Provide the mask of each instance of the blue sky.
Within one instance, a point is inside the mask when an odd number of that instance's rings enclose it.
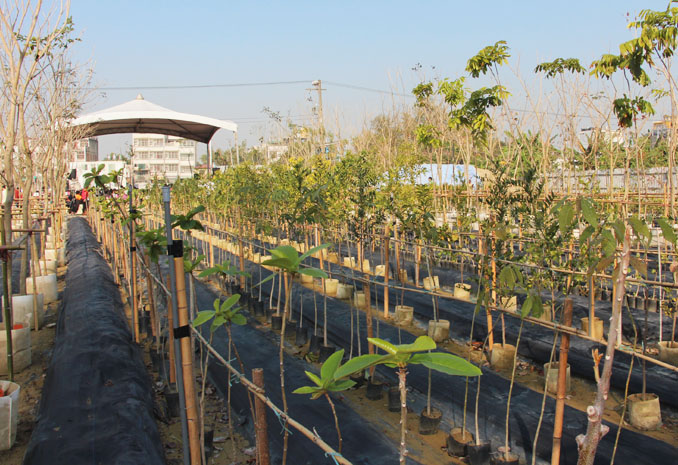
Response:
[[[325,118],[329,126],[338,121],[345,136],[357,131],[367,120],[390,106],[390,98],[383,94],[339,86],[332,83],[408,92],[419,82],[422,75],[411,70],[419,62],[427,78],[462,76],[466,60],[483,47],[504,39],[511,48],[511,64],[528,75],[537,63],[559,57],[578,57],[585,65],[605,52],[618,52],[618,44],[633,37],[626,27],[627,13],[634,15],[643,8],[664,9],[668,0],[510,1],[344,1],[340,2],[274,1],[129,1],[71,0],[71,14],[82,41],[73,51],[77,62],[91,62],[95,71],[94,84],[103,90],[86,107],[87,112],[129,101],[141,92],[147,100],[175,110],[234,120],[240,125],[239,137],[254,145],[262,135],[274,135],[276,130],[261,110],[266,106],[301,123],[310,121],[313,103],[306,99],[316,96],[306,91],[313,79],[323,79]],[[198,89],[139,90],[144,86],[172,86],[293,81],[308,81],[304,84]],[[108,136],[100,138],[100,156],[113,151],[124,151],[132,136]],[[229,146],[233,138],[223,130],[214,139],[214,148]],[[112,87],[133,87],[125,90],[105,90]]]

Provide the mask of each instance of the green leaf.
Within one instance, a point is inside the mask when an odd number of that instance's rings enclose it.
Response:
[[[322,387],[323,385],[322,381],[321,380],[318,376],[311,372],[307,371],[305,371],[305,373],[309,379],[311,379],[317,386]]]
[[[366,354],[361,356],[353,358],[337,369],[334,374],[334,379],[339,379],[352,375],[350,374],[361,372],[370,366],[378,364],[379,361],[385,358],[385,356],[378,354]]]
[[[321,377],[324,381],[328,381],[332,379],[336,371],[339,366],[341,361],[344,354],[344,349],[335,352],[322,364],[321,369]]]
[[[311,276],[315,278],[328,278],[328,276],[326,272],[322,270],[315,268],[304,268],[299,270],[299,273],[305,275]]]
[[[521,307],[521,317],[524,318],[528,316],[532,310],[533,304],[533,297],[532,295],[528,295],[523,304]]]
[[[514,271],[510,264],[501,269],[501,271],[498,277],[500,285],[512,288],[516,285],[516,279]]]
[[[657,220],[662,232],[664,239],[675,245],[678,238],[673,228],[665,218],[660,218]]]
[[[591,236],[595,231],[595,228],[592,226],[588,226],[581,232],[579,240],[580,244],[585,244]]]
[[[641,220],[635,216],[629,217],[629,221],[637,237],[642,240],[644,238],[644,242],[648,245],[652,237],[652,236],[646,223]]]
[[[645,278],[647,277],[647,264],[642,260],[636,257],[632,256],[630,258],[630,265],[639,273]]]
[[[274,267],[289,271],[294,267],[294,263],[290,261],[290,259],[282,257],[283,258],[279,258],[275,258],[269,259],[261,263],[263,264],[261,265]]]
[[[350,380],[340,380],[333,383],[328,387],[328,390],[334,392],[343,391],[351,388],[351,387],[355,386],[356,382],[352,380],[348,379]]]
[[[271,253],[274,257],[280,258],[284,258],[292,262],[296,261],[298,258],[298,251],[291,246],[287,245],[281,245],[272,250]]]
[[[422,360],[421,364],[428,368],[447,374],[455,376],[470,376],[468,377],[479,376],[482,374],[481,369],[462,358],[448,353],[438,352],[428,354],[428,360]]]
[[[243,315],[239,313],[235,313],[231,318],[231,322],[237,325],[242,326],[246,324],[247,322],[247,318]]]
[[[595,266],[595,270],[599,272],[603,272],[606,268],[614,262],[615,257],[612,255],[607,257],[603,257]],[[588,274],[590,276],[593,272],[594,267],[590,267],[592,268]]]
[[[434,350],[436,347],[436,343],[431,337],[427,336],[419,336],[413,343],[394,346],[398,353],[408,353],[421,352],[429,350]]]
[[[207,310],[205,311],[201,311],[197,314],[195,319],[193,320],[192,325],[195,327],[197,327],[212,319],[214,316],[216,312],[211,310]]]
[[[330,243],[326,243],[315,247],[309,250],[299,257],[299,261],[302,262],[308,257],[323,249],[330,247],[331,245]]]
[[[232,294],[227,300],[222,303],[220,307],[221,311],[225,311],[231,309],[239,300],[241,296],[240,294]]]
[[[257,284],[252,287],[256,287],[255,288],[266,283],[266,282],[270,281],[276,277],[275,273],[273,273],[261,281]]]
[[[625,235],[625,227],[624,223],[620,220],[618,219],[612,224],[614,231],[615,236],[618,243],[622,243],[624,239]]]
[[[398,350],[395,345],[392,344],[386,341],[379,338],[368,338],[369,343],[370,342],[379,348],[385,351],[390,354],[396,354]]]
[[[294,394],[311,394],[317,392],[319,388],[311,386],[303,386],[293,391]]]
[[[564,234],[571,227],[574,216],[574,209],[571,204],[566,204],[562,206],[559,212],[558,218],[560,231]]]
[[[581,207],[584,218],[590,225],[595,227],[598,226],[599,221],[596,213],[593,206],[589,200],[585,198],[581,198]]]

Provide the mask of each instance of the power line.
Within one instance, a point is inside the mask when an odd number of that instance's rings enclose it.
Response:
[[[267,86],[282,85],[303,84],[308,83],[308,80],[301,80],[297,81],[282,81],[266,82],[244,83],[203,84],[193,85],[178,85],[156,86],[123,86],[111,87],[87,88],[88,90],[103,91],[141,90],[163,90],[186,89],[224,88],[231,87],[244,87]]]
[[[413,98],[415,97],[411,94],[408,94],[390,91],[355,85],[343,83],[332,81],[323,81],[327,84],[350,89],[359,90],[389,95],[399,96]]]

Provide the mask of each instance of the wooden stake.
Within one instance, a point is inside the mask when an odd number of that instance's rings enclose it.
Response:
[[[267,428],[266,405],[260,398],[255,396],[255,427],[256,445],[259,465],[270,465],[270,458]],[[252,379],[254,384],[261,389],[261,394],[264,394],[264,374],[262,368],[256,368],[252,370]]]
[[[570,342],[570,335],[564,332],[561,337],[558,380],[557,385],[557,395],[554,425],[552,453],[551,465],[559,465],[563,422],[566,391],[567,362]],[[566,298],[564,303],[563,324],[567,326],[572,326],[572,311],[573,303],[570,298]]]

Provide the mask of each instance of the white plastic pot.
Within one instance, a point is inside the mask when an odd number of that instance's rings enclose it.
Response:
[[[355,257],[344,257],[343,260],[343,266],[346,267],[351,268],[355,268],[356,264]]]
[[[45,255],[44,260],[56,260],[59,267],[60,266],[65,266],[65,248],[56,249],[52,248],[47,248],[45,251]]]
[[[35,278],[37,290],[37,293],[42,293],[44,296],[44,303],[48,304],[57,300],[58,298],[57,279],[56,274],[51,274],[40,276]],[[31,277],[26,278],[26,291],[28,295],[34,293],[33,284],[33,278]]]
[[[374,271],[375,276],[384,276],[385,274],[385,265],[376,265],[375,268],[375,273]]]
[[[440,288],[439,278],[438,276],[435,276],[431,277],[425,277],[423,281],[423,283],[425,290],[431,291],[436,290]]]
[[[471,285],[464,283],[456,283],[454,287],[454,297],[460,299],[466,300],[470,300]]]
[[[0,381],[0,387],[6,395],[0,398],[0,451],[11,449],[15,442],[18,422],[20,387],[18,384],[8,381]]]
[[[55,273],[57,272],[57,260],[40,260],[37,266],[39,270],[38,275],[42,275],[46,274]],[[33,261],[31,261],[31,272],[35,266]]]
[[[340,283],[337,288],[336,298],[341,299],[349,299],[351,296],[353,292],[353,287],[352,285],[344,284]]]
[[[449,337],[450,321],[443,319],[439,319],[438,321],[430,320],[428,327],[428,336],[432,338],[436,342],[441,342],[445,340]]]
[[[366,299],[365,292],[361,291],[356,291],[354,294],[354,303],[356,307],[361,308],[366,306]]]
[[[11,331],[12,343],[13,365],[14,373],[19,372],[31,365],[31,330],[26,326],[19,329],[14,329]],[[0,375],[8,375],[7,360],[7,350],[6,346],[7,342],[4,322],[0,324]]]
[[[337,292],[338,284],[339,284],[338,279],[330,278],[326,279],[325,280],[325,291],[328,296],[336,296]]]
[[[12,305],[13,317],[12,321],[15,323],[21,323],[30,328],[34,328],[34,320],[33,303],[34,297],[32,293],[27,295],[16,295],[12,296]],[[38,326],[42,328],[44,321],[44,295],[40,293],[37,296],[37,304]]]
[[[412,323],[413,319],[413,314],[414,310],[412,306],[399,305],[395,307],[395,319],[397,324],[402,325],[408,325]]]

